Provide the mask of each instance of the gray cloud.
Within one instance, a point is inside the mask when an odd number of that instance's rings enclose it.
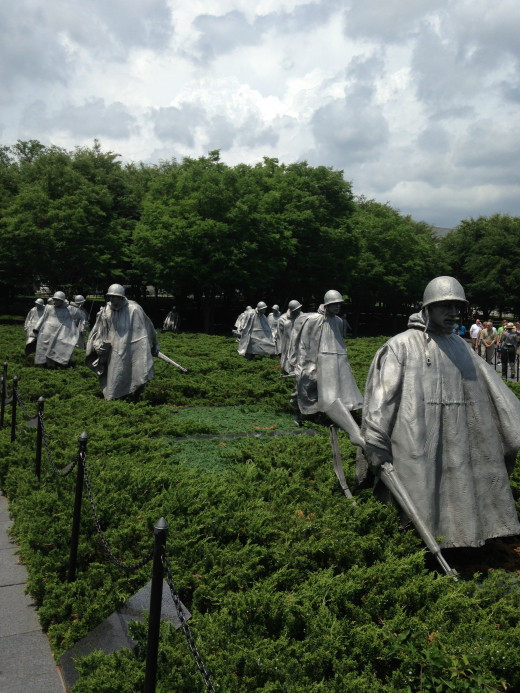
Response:
[[[45,131],[49,133],[64,131],[75,137],[84,138],[108,137],[116,139],[125,139],[137,131],[137,121],[126,106],[119,102],[106,105],[103,99],[93,98],[78,106],[69,104],[49,113],[43,101],[36,101],[25,108],[21,121],[23,128],[28,132],[38,132]]]
[[[278,139],[278,134],[272,126],[265,126],[256,113],[250,113],[240,121],[232,121],[228,116],[221,114],[211,114],[199,104],[184,103],[177,107],[170,107],[151,110],[151,118],[155,134],[162,140],[182,145],[192,149],[196,144],[196,135],[201,138],[203,151],[217,149],[224,151],[229,150],[235,146],[240,146],[248,149],[263,145],[275,145]]]
[[[195,47],[195,53],[199,61],[205,65],[220,55],[231,52],[237,47],[259,45],[262,41],[265,34],[272,31],[282,35],[315,29],[327,21],[331,15],[341,4],[340,0],[319,0],[315,2],[298,5],[290,12],[282,11],[256,16],[252,22],[248,21],[242,12],[234,10],[223,15],[202,14],[195,18],[192,26],[201,33]]]
[[[189,147],[193,147],[195,143],[194,138],[194,132],[197,127],[206,124],[207,118],[203,109],[199,106],[191,104],[182,104],[179,108],[175,107],[164,107],[157,109],[152,109],[151,116],[154,132],[159,139],[178,143]]]
[[[58,82],[66,83],[72,71],[74,61],[65,48],[57,41],[54,21],[41,10],[31,11],[25,2],[10,3],[9,11],[2,12],[2,20],[0,24],[0,103],[8,103],[12,98],[12,93],[15,89],[26,88],[29,83],[33,84]]]
[[[434,3],[429,0],[416,0],[412,3],[407,0],[395,0],[383,2],[379,0],[364,0],[360,2],[352,0],[344,14],[344,25],[346,35],[353,38],[368,38],[382,40],[387,43],[397,43],[416,34],[425,16],[447,3],[438,1]]]

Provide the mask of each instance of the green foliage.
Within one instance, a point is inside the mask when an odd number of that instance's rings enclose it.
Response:
[[[353,268],[353,282],[349,293],[356,311],[372,306],[380,300],[393,311],[399,310],[404,304],[413,304],[421,300],[424,287],[431,278],[440,274],[445,274],[446,265],[443,261],[436,239],[431,228],[423,222],[414,222],[410,216],[403,217],[393,208],[362,197],[357,200],[356,209],[350,223],[360,240],[360,250],[358,263]]]
[[[87,465],[100,524],[114,554],[128,564],[138,561],[151,549],[154,524],[163,516],[169,524],[167,550],[179,595],[192,614],[190,628],[217,690],[241,693],[254,690],[284,693],[379,691],[519,690],[518,668],[520,591],[515,575],[498,570],[456,582],[425,568],[425,550],[415,533],[401,530],[395,509],[381,505],[368,490],[356,495],[356,506],[345,499],[334,477],[327,428],[308,422],[301,431],[294,428],[288,409],[290,383],[278,379],[277,363],[269,358],[250,362],[238,356],[233,339],[190,334],[162,335],[161,348],[190,370],[187,374],[159,365],[141,403],[102,401],[96,377],[83,365],[78,351],[76,366],[59,372],[35,367],[23,356],[24,334],[20,325],[0,328],[0,357],[9,362],[9,378],[16,374],[25,408],[33,415],[38,397],[45,396],[45,429],[53,459],[60,469],[75,458],[80,432],[88,431]],[[127,575],[108,561],[96,532],[88,501],[84,498],[76,582],[66,582],[75,477],[55,478],[44,453],[42,480],[38,483],[33,470],[35,430],[25,426],[20,411],[16,443],[11,445],[8,427],[0,431],[0,485],[9,497],[14,533],[29,574],[28,586],[57,658],[150,580],[150,564]],[[98,652],[77,663],[81,675],[74,692],[135,691],[143,687],[147,624],[133,625],[137,648],[108,655]],[[182,632],[162,623],[157,691],[191,693],[204,687]],[[382,339],[348,340],[349,355],[360,387],[373,356]],[[340,445],[348,484],[353,487],[355,447],[340,433]]]
[[[466,294],[472,305],[478,306],[487,316],[494,308],[503,311],[513,311],[516,315],[520,314],[520,296],[518,288],[520,284],[520,218],[507,215],[496,214],[490,217],[481,217],[462,221],[457,228],[445,236],[441,244],[453,271],[465,288]]]

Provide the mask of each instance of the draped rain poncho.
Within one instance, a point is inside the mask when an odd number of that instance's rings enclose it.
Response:
[[[78,309],[64,303],[59,307],[53,304],[46,305],[42,315],[34,329],[38,331],[34,363],[41,366],[49,361],[62,365],[68,365],[73,357],[75,347],[79,337],[79,327],[82,317]]]
[[[443,547],[482,546],[487,539],[520,534],[520,527],[510,487],[509,480],[520,444],[520,402],[490,365],[476,355],[457,334],[425,333],[421,313],[410,317],[408,330],[392,338],[376,353],[367,378],[362,428],[367,445],[377,447],[393,463],[401,480],[424,520]],[[362,480],[367,471],[361,459],[357,478]]]
[[[340,400],[347,410],[361,408],[363,401],[363,397],[357,386],[349,361],[342,333],[342,319],[335,315],[329,315],[322,304],[316,313],[301,314],[294,323],[289,350],[290,368],[296,375],[296,383],[298,394],[298,403],[301,413],[307,415],[326,411],[336,400]]]
[[[98,374],[105,400],[116,399],[132,393],[154,377],[154,365],[152,351],[158,350],[157,334],[153,324],[139,304],[125,299],[123,306],[118,310],[112,310],[109,303],[99,311],[94,327],[89,336],[86,353],[86,365]]]
[[[254,310],[247,314],[244,326],[242,330],[238,348],[238,353],[241,355],[249,354],[268,355],[275,355],[275,341],[267,319],[265,315]]]

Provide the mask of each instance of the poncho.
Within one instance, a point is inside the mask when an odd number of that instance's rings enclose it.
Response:
[[[27,339],[34,340],[34,335],[33,331],[40,318],[42,317],[45,307],[42,305],[34,305],[29,311],[26,317],[24,325],[24,329],[26,333]]]
[[[77,308],[64,304],[60,308],[53,304],[47,304],[41,317],[33,329],[38,331],[34,363],[41,366],[49,361],[62,365],[68,365],[73,357],[74,349],[78,341],[79,333],[79,327],[82,317]]]
[[[296,383],[298,394],[298,404],[302,414],[309,415],[319,411],[324,412],[338,399],[348,410],[360,408],[363,402],[363,397],[357,386],[349,361],[342,333],[342,320],[338,316],[327,313],[322,304],[317,312],[301,314],[296,320],[292,331],[289,357],[291,372],[296,372]]]
[[[509,480],[520,444],[520,402],[490,365],[475,354],[457,334],[424,333],[424,323],[419,313],[410,318],[408,330],[392,338],[376,353],[367,378],[362,428],[366,443],[381,450],[394,465],[399,477],[427,525],[440,542],[441,547],[481,546],[489,538],[520,534],[520,527],[510,487]],[[358,480],[362,481],[367,472],[361,459],[357,472]]]
[[[237,352],[241,355],[249,354],[270,355],[275,355],[275,343],[270,326],[265,315],[254,310],[247,314],[245,323],[242,330]]]
[[[134,392],[154,377],[154,366],[152,352],[158,350],[156,330],[141,306],[133,301],[125,299],[123,306],[117,311],[112,309],[109,303],[99,311],[94,327],[89,336],[86,352],[86,365],[98,374],[101,387],[106,400],[116,399]]]
[[[296,316],[292,315],[290,310],[289,310],[281,316],[278,322],[278,338],[277,343],[281,357],[281,367],[284,372],[289,373],[290,371],[290,355],[289,348],[291,341],[291,337],[294,324],[297,319],[302,313]]]

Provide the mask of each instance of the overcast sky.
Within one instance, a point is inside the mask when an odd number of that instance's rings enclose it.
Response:
[[[466,218],[502,213],[520,216],[520,2],[513,0],[210,0],[0,0],[0,144],[10,145],[29,138],[71,149],[99,139],[103,151],[117,151],[123,160],[149,163],[206,155],[209,150],[220,149],[222,160],[229,165],[260,162],[265,155],[289,163],[302,160],[343,170],[355,193],[387,203],[404,213],[433,225],[453,227]]]

